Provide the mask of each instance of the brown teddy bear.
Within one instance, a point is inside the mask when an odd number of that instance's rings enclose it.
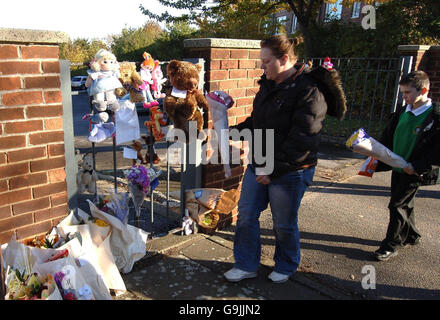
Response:
[[[142,136],[142,139],[144,139],[146,144],[146,147],[147,151],[145,155],[145,163],[150,163],[150,159],[149,148],[150,143],[152,143],[152,148],[153,158],[152,160],[153,164],[158,164],[161,160],[157,154],[155,149],[154,146],[155,141],[154,136],[152,141],[150,141],[150,136]]]
[[[123,88],[116,89],[116,93],[120,98],[128,93],[130,94],[130,101],[134,103],[139,102],[144,102],[145,99],[142,93],[142,89],[139,87],[143,85],[143,81],[140,75],[136,70],[136,66],[134,62],[129,62],[125,61],[120,63],[120,67],[119,71],[120,73],[119,80],[123,86]]]
[[[133,165],[135,165],[137,164],[137,160],[140,160],[141,162],[141,164],[145,164],[146,162],[141,152],[142,148],[142,143],[138,141],[134,140],[133,139],[133,143],[130,146],[135,150],[137,151],[137,159],[132,159]]]
[[[202,92],[197,89],[199,81],[199,73],[201,69],[201,65],[197,65],[184,61],[172,60],[167,66],[167,73],[173,88],[168,89],[164,102],[164,110],[173,122],[175,128],[184,130],[188,140],[187,122],[192,120],[197,122],[197,131],[203,130],[203,125],[208,119],[208,104],[206,99]],[[203,109],[203,117],[202,113],[199,108]]]

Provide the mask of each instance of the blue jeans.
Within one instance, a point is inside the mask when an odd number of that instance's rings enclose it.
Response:
[[[298,225],[298,210],[305,191],[312,182],[315,171],[314,167],[288,173],[266,185],[257,182],[253,165],[248,165],[243,179],[241,195],[238,205],[238,216],[234,241],[234,254],[235,262],[234,267],[249,272],[256,272],[260,263],[261,252],[260,229],[259,217],[261,212],[265,210],[270,202],[273,221],[273,226],[275,234],[275,252],[274,256],[275,266],[274,271],[287,275],[295,274],[300,262],[300,235]]]

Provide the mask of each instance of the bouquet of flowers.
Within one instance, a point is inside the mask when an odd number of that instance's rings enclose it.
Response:
[[[63,270],[55,273],[55,281],[61,293],[64,300],[93,300],[92,290],[88,284],[84,284],[82,287],[77,290],[73,289],[70,284],[71,279],[67,276],[69,271],[65,272],[67,268],[63,268]]]
[[[129,183],[129,189],[132,196],[133,201],[135,208],[136,213],[136,217],[139,218],[140,216],[140,210],[146,194],[147,194],[150,186],[150,181],[148,175],[148,170],[144,166],[138,165],[134,165],[128,170],[124,171]]]
[[[404,168],[408,165],[407,161],[400,156],[396,154],[390,150],[382,144],[373,138],[369,136],[362,127],[354,132],[346,142],[346,146],[355,152],[367,156],[372,157],[385,163],[392,167],[399,168]]]
[[[104,212],[112,215],[118,218],[121,222],[126,223],[128,219],[129,208],[128,207],[128,201],[129,193],[112,193],[104,197],[99,197],[99,201],[96,205],[98,209]]]
[[[138,165],[133,165],[129,170],[125,170],[124,173],[125,173],[130,185],[136,185],[138,189],[140,189],[144,194],[148,193],[150,182],[148,174],[148,170],[144,166]]]
[[[76,232],[72,234],[68,232],[63,238],[60,234],[55,226],[51,233],[45,235],[35,236],[32,240],[25,241],[25,245],[38,248],[45,249],[55,249],[60,247],[75,238],[79,238],[78,239],[81,245],[82,239],[80,232]]]
[[[7,294],[6,299],[11,300],[45,300],[49,299],[54,300],[62,300],[62,298],[57,287],[54,277],[50,274],[43,276],[33,273],[30,275],[26,275],[25,273],[21,273],[17,270],[9,269],[6,280],[8,293]]]

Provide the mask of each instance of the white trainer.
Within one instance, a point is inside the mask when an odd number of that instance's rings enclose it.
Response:
[[[286,282],[289,278],[291,276],[283,274],[273,271],[268,277],[272,282],[277,283],[282,283]]]
[[[228,281],[233,282],[237,282],[247,278],[254,278],[258,275],[257,274],[256,272],[248,272],[237,268],[233,268],[223,274]]]

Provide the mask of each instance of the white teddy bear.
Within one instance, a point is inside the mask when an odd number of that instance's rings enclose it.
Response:
[[[87,189],[88,192],[92,193],[96,193],[96,187],[97,175],[93,168],[93,159],[91,155],[87,154],[78,162],[79,168],[76,179],[79,193],[83,193]]]

